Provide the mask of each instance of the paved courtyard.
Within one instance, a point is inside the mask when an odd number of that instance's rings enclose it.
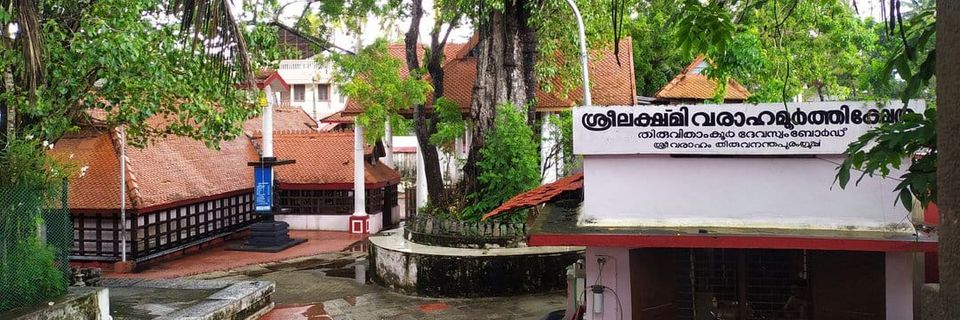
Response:
[[[150,262],[141,268],[137,273],[124,274],[106,273],[106,277],[121,278],[169,279],[188,276],[215,271],[231,270],[248,266],[282,261],[329,252],[337,252],[349,249],[353,245],[363,241],[367,235],[358,235],[345,232],[292,230],[289,235],[293,238],[303,238],[309,241],[276,253],[271,253],[236,251],[227,250],[229,245],[242,243],[245,239],[236,239],[210,247],[203,248],[199,251],[171,258],[165,261],[155,262]]]
[[[439,299],[415,297],[398,294],[374,284],[359,284],[354,281],[353,262],[363,253],[353,252],[338,252],[318,255],[275,264],[251,266],[230,271],[203,274],[192,277],[199,279],[245,280],[265,280],[276,282],[276,291],[273,297],[277,307],[261,319],[267,320],[326,319],[352,319],[359,320],[404,319],[540,319],[549,312],[564,308],[564,296],[561,292],[510,297],[466,299]]]
[[[239,252],[226,250],[226,246],[239,240],[203,249],[197,252],[148,265],[139,272],[131,274],[105,274],[109,278],[236,280],[264,280],[276,283],[276,291],[272,297],[276,307],[261,319],[270,320],[325,319],[348,319],[365,320],[396,319],[540,319],[549,312],[565,308],[563,292],[506,297],[467,299],[439,299],[415,297],[399,294],[374,284],[359,284],[354,280],[356,259],[366,256],[366,244],[364,237],[341,232],[292,231],[292,237],[308,238],[308,242],[278,253]],[[125,293],[115,307],[141,304],[145,301],[160,305],[151,295],[157,294],[157,299],[171,296],[166,292],[144,290]],[[124,319],[148,319],[164,310],[143,310],[128,307]],[[174,301],[167,304],[175,305],[180,302]]]

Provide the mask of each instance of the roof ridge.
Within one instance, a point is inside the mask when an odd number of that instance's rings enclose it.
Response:
[[[121,154],[126,154],[119,149],[125,147],[120,144],[121,138],[120,136],[122,131],[120,127],[115,127],[110,137],[113,144],[115,153],[119,161],[124,161],[124,167],[126,171],[121,173],[126,177],[126,182],[127,188],[126,192],[131,202],[131,207],[135,209],[143,205],[143,200],[142,194],[140,190],[139,183],[133,169],[132,162],[129,157],[125,156],[121,157]]]

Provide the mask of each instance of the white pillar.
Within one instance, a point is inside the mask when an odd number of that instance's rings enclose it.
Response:
[[[384,138],[383,142],[385,151],[384,161],[385,165],[391,168],[395,168],[394,160],[393,143],[393,133],[391,121],[388,119],[385,123]]]
[[[886,319],[891,320],[910,320],[914,319],[914,253],[910,252],[887,252],[885,255],[885,287]]]
[[[311,107],[311,115],[314,120],[318,119],[318,107],[316,102],[317,90],[317,86],[313,85],[312,89],[307,91],[305,99],[309,101],[308,103]]]
[[[541,143],[540,154],[541,158],[540,165],[541,172],[543,173],[542,180],[542,184],[551,183],[557,181],[557,166],[559,162],[555,157],[551,157],[551,154],[556,146],[557,140],[555,135],[556,127],[552,122],[553,114],[546,114],[542,117],[541,132]]]
[[[280,94],[278,91],[275,95],[270,87],[271,86],[266,86],[265,91],[268,103],[263,109],[262,134],[263,139],[262,144],[263,148],[262,153],[262,157],[273,157],[273,134],[272,113],[274,104],[279,104],[280,100]],[[271,101],[271,96],[276,99]]]
[[[417,165],[416,188],[416,204],[418,209],[426,205],[428,196],[427,187],[426,177],[425,172],[425,165],[422,152],[418,143],[417,148]]]
[[[365,195],[364,162],[364,143],[363,128],[355,121],[354,130],[354,201],[355,210],[353,214],[355,216],[367,216],[365,209]]]

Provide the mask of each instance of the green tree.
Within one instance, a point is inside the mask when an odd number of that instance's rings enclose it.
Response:
[[[685,1],[677,34],[682,41],[681,49],[687,57],[705,53],[714,63],[705,73],[723,85],[732,76],[753,92],[751,101],[764,102],[789,100],[799,95],[821,99],[844,99],[854,96],[864,89],[860,80],[869,68],[870,54],[878,50],[876,34],[861,20],[847,3],[835,0],[815,1],[761,2],[741,5],[720,1]],[[716,96],[722,97],[722,86]]]
[[[251,103],[253,96],[240,88],[253,88],[252,70],[256,66],[250,57],[244,36],[259,32],[241,27],[228,1],[104,0],[98,1],[34,0],[0,0],[0,109],[5,117],[3,146],[0,150],[0,198],[6,199],[0,204],[2,273],[36,285],[21,290],[33,299],[46,299],[63,292],[65,281],[56,281],[53,257],[39,240],[35,228],[42,220],[40,212],[51,208],[61,182],[72,175],[69,165],[58,163],[45,154],[61,136],[96,118],[109,128],[124,126],[130,145],[141,147],[158,137],[177,135],[198,139],[215,148],[219,141],[239,136],[241,122],[257,114],[257,106]],[[10,265],[16,252],[31,252],[36,254]],[[19,287],[8,277],[3,277],[0,290]],[[269,39],[262,38],[264,44],[269,45]]]
[[[485,138],[487,142],[480,151],[483,156],[478,163],[481,174],[477,179],[482,186],[483,193],[474,193],[466,196],[472,201],[464,210],[463,217],[469,220],[479,220],[483,215],[517,194],[527,191],[537,186],[540,180],[538,147],[532,131],[527,125],[523,114],[515,106],[504,104],[498,107],[494,126]]]
[[[402,128],[407,126],[400,114],[412,105],[424,103],[431,88],[428,82],[420,79],[401,76],[400,71],[404,63],[388,54],[386,41],[381,39],[353,54],[332,54],[331,59],[336,67],[334,79],[340,85],[344,94],[364,107],[364,112],[357,116],[357,123],[364,127],[366,140],[373,143],[384,136],[385,124],[389,120],[394,128]]]
[[[689,62],[678,48],[679,42],[676,36],[678,24],[672,21],[680,14],[679,0],[652,0],[650,1],[640,1],[635,10],[635,17],[627,22],[627,27],[632,38],[634,67],[638,95],[652,96],[667,83]]]

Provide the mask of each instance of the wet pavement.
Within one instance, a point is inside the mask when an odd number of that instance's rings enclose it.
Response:
[[[563,292],[526,295],[511,297],[463,299],[442,299],[415,297],[398,294],[379,286],[371,284],[359,284],[354,281],[354,261],[365,254],[361,252],[338,252],[318,255],[270,265],[251,266],[230,271],[198,275],[190,278],[226,280],[263,280],[276,282],[276,290],[273,297],[276,308],[261,319],[267,320],[332,319],[377,320],[386,319],[540,319],[549,312],[565,308]]]
[[[236,251],[226,250],[230,244],[242,243],[243,239],[232,240],[209,248],[204,248],[200,251],[176,257],[166,261],[156,262],[150,262],[140,267],[137,273],[124,274],[104,273],[104,277],[117,278],[170,279],[223,270],[230,270],[247,266],[287,260],[329,252],[338,252],[366,239],[366,235],[351,234],[347,232],[321,231],[308,231],[292,230],[289,235],[293,238],[306,238],[306,242],[276,253]]]
[[[401,295],[374,284],[359,284],[354,280],[356,259],[366,256],[367,237],[341,232],[305,231],[291,231],[291,237],[307,238],[308,242],[277,253],[266,253],[231,251],[225,249],[230,242],[162,262],[153,263],[136,274],[104,274],[109,278],[176,279],[172,281],[211,280],[227,280],[232,281],[261,280],[275,282],[276,289],[272,297],[276,307],[261,319],[267,320],[332,319],[377,320],[384,319],[540,319],[549,312],[565,308],[563,292],[492,298],[460,299],[436,299]],[[175,309],[188,307],[210,293],[203,290],[122,290],[111,288],[111,297],[121,303],[139,307],[114,310],[115,319],[131,319],[152,318]]]

